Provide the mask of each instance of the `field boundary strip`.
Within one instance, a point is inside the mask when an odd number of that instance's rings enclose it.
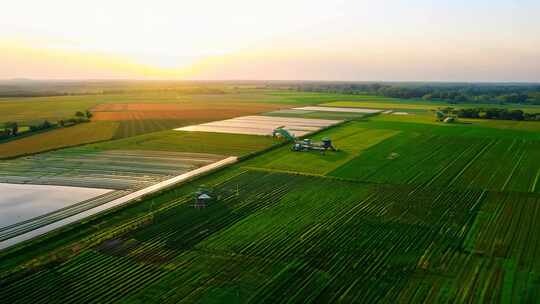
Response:
[[[71,224],[88,217],[96,215],[110,209],[119,207],[131,202],[138,200],[146,196],[187,181],[206,173],[210,172],[228,165],[236,163],[238,159],[237,157],[229,157],[224,159],[200,168],[191,171],[161,182],[143,189],[134,192],[127,195],[93,208],[71,216],[38,228],[13,237],[0,242],[0,250],[8,248],[17,244],[31,239],[57,229],[66,225]]]
[[[364,181],[356,179],[351,179],[322,174],[286,170],[267,168],[261,167],[243,166],[241,167],[245,169],[251,171],[256,171],[272,173],[277,173],[290,175],[311,177],[320,178],[338,181],[348,182],[357,184],[372,185],[402,185],[400,184],[380,183],[368,181]]]
[[[308,111],[323,112],[332,112],[355,113],[362,113],[371,114],[380,113],[384,111],[379,109],[361,108],[342,107],[320,106],[307,106],[305,107],[300,107],[291,109],[294,110]]]

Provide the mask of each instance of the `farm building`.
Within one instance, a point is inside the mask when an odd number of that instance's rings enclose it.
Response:
[[[194,207],[198,209],[201,208],[206,208],[212,199],[212,197],[205,193],[199,192],[198,192],[196,197],[196,201],[195,202]]]

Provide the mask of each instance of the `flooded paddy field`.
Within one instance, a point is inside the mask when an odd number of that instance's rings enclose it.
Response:
[[[315,119],[269,116],[245,116],[226,120],[218,121],[175,129],[179,131],[192,131],[203,132],[226,133],[245,134],[258,135],[272,135],[273,130],[279,127],[283,127],[296,136],[302,136],[319,130],[326,127],[340,123],[342,120]]]
[[[57,186],[45,185],[11,184],[0,183],[0,229],[29,219],[46,214],[59,209],[67,207],[73,204],[93,198],[110,192],[112,190],[104,189]]]

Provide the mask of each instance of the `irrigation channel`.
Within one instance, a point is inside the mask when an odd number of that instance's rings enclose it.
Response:
[[[75,214],[71,214],[56,221],[48,223],[44,225],[39,225],[39,221],[44,219],[39,217],[33,220],[23,222],[18,225],[11,226],[7,229],[0,231],[0,250],[10,247],[22,242],[44,234],[64,226],[94,215],[107,210],[111,208],[120,206],[163,189],[186,181],[205,173],[236,162],[238,157],[229,157],[224,159],[174,177],[137,191],[131,193],[95,207]],[[13,236],[7,238],[5,236]]]

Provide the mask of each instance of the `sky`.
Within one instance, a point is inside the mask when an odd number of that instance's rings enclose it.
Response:
[[[0,12],[0,79],[23,78],[50,79],[184,79],[207,80],[338,80],[365,81],[493,81],[540,82],[540,19],[536,15],[540,10],[540,1],[536,0],[451,0],[380,0],[376,1],[358,0],[195,0],[155,0],[151,1],[97,0],[90,1],[70,0],[19,0],[3,3]]]

